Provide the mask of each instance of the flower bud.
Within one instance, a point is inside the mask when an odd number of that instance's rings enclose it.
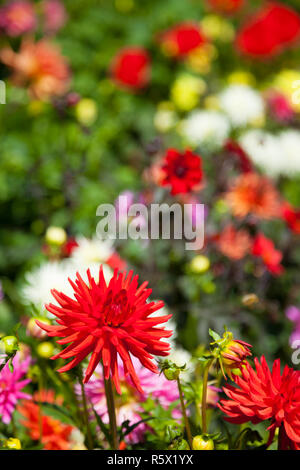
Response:
[[[20,450],[21,448],[21,443],[19,439],[15,438],[10,438],[4,441],[4,446],[6,449],[15,450]]]
[[[193,450],[214,450],[214,441],[211,439],[203,435],[198,435],[194,437],[192,443]]]
[[[67,235],[64,229],[60,227],[52,226],[47,229],[45,236],[46,242],[51,245],[55,245],[59,246],[63,245],[66,241],[67,239]]]
[[[171,381],[173,380],[177,380],[180,374],[180,369],[174,367],[170,367],[163,370],[163,372],[165,376],[166,379]]]
[[[46,359],[50,358],[53,354],[54,350],[54,347],[52,343],[50,342],[41,342],[37,347],[37,352],[39,356]]]
[[[252,355],[249,349],[252,346],[242,341],[231,339],[222,350],[221,355],[222,364],[224,369],[227,373],[230,378],[232,378],[231,372],[235,369],[239,368],[244,364],[247,357]]]
[[[2,338],[1,337],[0,348],[1,352],[3,352],[9,356],[17,352],[19,346],[17,338],[14,336],[6,336]]]

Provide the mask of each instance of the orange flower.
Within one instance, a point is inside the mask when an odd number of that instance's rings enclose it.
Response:
[[[18,408],[19,413],[26,419],[21,421],[21,424],[26,427],[32,440],[40,440],[44,446],[44,450],[66,450],[70,449],[70,440],[69,442],[70,435],[74,428],[72,426],[61,423],[60,421],[49,416],[42,414],[40,406],[35,402],[43,402],[61,404],[61,401],[54,398],[54,391],[49,390],[34,394],[34,401],[29,400],[23,401],[21,405]]]
[[[239,176],[234,183],[232,187],[225,196],[225,198],[230,206],[234,215],[238,217],[244,217],[251,213],[259,217],[267,219],[280,216],[281,210],[279,196],[276,190],[272,184],[267,178],[254,173],[247,173]]]
[[[41,40],[35,43],[29,40],[25,40],[22,44],[19,52],[15,53],[12,49],[8,48],[1,49],[0,57],[1,61],[12,68],[14,72],[12,78],[13,82],[20,87],[28,84],[31,95],[38,99],[47,99],[53,96],[58,96],[64,94],[69,87],[70,73],[67,63],[60,53],[56,46],[45,40]]]
[[[230,258],[234,260],[239,260],[243,258],[249,251],[251,246],[251,239],[247,231],[243,229],[237,231],[232,224],[226,226],[222,232],[218,237],[217,242],[217,246],[221,253]]]

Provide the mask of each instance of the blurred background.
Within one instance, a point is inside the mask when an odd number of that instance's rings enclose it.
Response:
[[[43,300],[47,301],[50,287],[61,287],[70,268],[65,261],[72,257],[72,269],[105,262],[109,268],[129,266],[152,284],[154,298],[162,298],[174,316],[178,344],[191,354],[207,337],[208,326],[221,331],[225,324],[243,339],[254,344],[256,356],[263,353],[272,358],[279,355],[287,362],[291,361],[290,335],[300,339],[300,248],[299,244],[300,170],[300,100],[295,94],[300,86],[299,22],[300,6],[298,0],[280,1],[284,12],[270,13],[271,2],[246,0],[38,0],[1,1],[0,18],[0,77],[6,85],[6,104],[0,104],[0,205],[1,217],[0,240],[0,279],[1,283],[0,330],[8,335],[19,321],[25,328],[31,316],[44,316]],[[109,247],[94,238],[97,223],[96,210],[100,203],[115,203],[124,190],[133,202],[201,202],[207,205],[206,246],[198,253],[185,251],[183,241],[123,241]],[[202,189],[179,199],[160,183],[160,163],[168,147],[183,151],[188,146],[202,157],[205,177]],[[263,191],[271,201],[256,214],[235,214],[226,197],[236,177],[254,172],[269,180],[253,191]],[[261,232],[271,241],[255,252],[251,244]],[[278,203],[281,210],[268,212],[268,205]],[[247,179],[245,192],[248,196],[252,190]],[[237,239],[235,231],[244,230]]]

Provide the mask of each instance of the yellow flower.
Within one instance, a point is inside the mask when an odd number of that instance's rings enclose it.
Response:
[[[190,268],[193,273],[203,273],[207,271],[210,267],[210,260],[206,257],[202,255],[198,255],[194,257],[190,263]]]
[[[181,74],[175,81],[172,86],[171,91],[171,98],[173,102],[177,108],[183,111],[188,111],[194,108],[199,102],[199,97],[204,93],[206,89],[206,85],[204,81],[200,78],[189,74]]]
[[[225,42],[229,42],[233,40],[235,35],[234,29],[230,22],[219,16],[215,15],[206,15],[200,23],[205,36],[211,40],[215,40],[217,39]]]
[[[254,76],[249,72],[242,70],[237,70],[233,72],[227,77],[228,84],[238,84],[243,85],[254,86],[256,81]]]
[[[283,69],[277,76],[274,81],[274,87],[286,97],[290,105],[295,112],[300,112],[300,71],[296,70],[288,69]]]
[[[98,112],[97,105],[95,101],[91,99],[87,98],[85,98],[80,100],[77,104],[75,109],[75,113],[77,118],[80,123],[86,126],[89,126],[93,124],[97,118]]]
[[[64,229],[60,227],[59,227],[52,226],[47,229],[45,236],[46,241],[48,244],[60,246],[64,244],[65,243],[67,239],[67,235]]]
[[[211,66],[211,62],[218,56],[218,52],[215,46],[211,44],[206,43],[201,46],[190,53],[187,59],[188,64],[194,71],[199,73],[206,74],[210,72]]]
[[[10,438],[4,441],[4,447],[11,450],[20,450],[21,448],[21,443],[19,439],[15,438]]]

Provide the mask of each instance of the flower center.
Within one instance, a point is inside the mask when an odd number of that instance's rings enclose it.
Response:
[[[109,326],[117,327],[121,325],[127,318],[130,310],[128,303],[127,291],[124,288],[115,295],[110,291],[107,296],[102,313],[103,313],[103,319],[105,324]]]
[[[181,178],[185,176],[187,168],[181,165],[178,165],[175,169],[175,173],[177,177]]]

